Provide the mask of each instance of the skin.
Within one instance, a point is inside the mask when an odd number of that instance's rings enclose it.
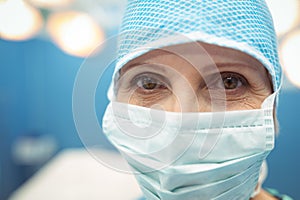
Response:
[[[120,71],[120,77],[117,83],[117,101],[147,107],[151,107],[173,112],[211,112],[228,110],[240,110],[259,109],[264,99],[272,93],[272,86],[268,72],[262,64],[252,57],[242,52],[233,49],[197,42],[199,43],[189,43],[171,46],[161,49],[156,49],[128,62]],[[253,200],[269,200],[276,199],[263,190]]]

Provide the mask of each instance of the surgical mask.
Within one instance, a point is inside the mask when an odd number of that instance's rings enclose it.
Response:
[[[262,163],[274,146],[273,100],[276,94],[274,93],[263,102],[261,109],[236,111],[197,113],[183,113],[167,112],[123,103],[111,102],[108,106],[103,119],[103,129],[108,138],[124,156],[136,174],[136,177],[145,196],[149,200],[207,200],[215,199],[222,200],[248,200],[254,192],[257,184]]]

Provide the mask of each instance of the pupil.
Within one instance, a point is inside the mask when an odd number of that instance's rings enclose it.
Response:
[[[233,89],[237,88],[238,83],[238,79],[233,77],[228,77],[224,79],[224,83],[225,89]]]
[[[143,88],[149,90],[155,89],[157,85],[158,84],[154,83],[151,79],[145,79],[143,82]]]

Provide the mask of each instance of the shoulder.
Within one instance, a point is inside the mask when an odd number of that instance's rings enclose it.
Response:
[[[268,188],[265,188],[265,192],[266,190],[267,192],[280,200],[293,200],[292,198],[286,195],[284,195],[280,194],[277,190]]]

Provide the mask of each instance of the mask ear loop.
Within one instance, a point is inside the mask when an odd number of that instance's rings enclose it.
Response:
[[[263,102],[261,106],[262,109],[267,109],[274,108],[275,103],[276,103],[276,107],[277,107],[278,99],[277,101],[279,93],[281,86],[277,89],[277,90],[267,97]]]
[[[253,198],[258,195],[261,191],[262,185],[264,182],[267,176],[268,172],[268,168],[266,160],[264,160],[260,169],[260,172],[258,181],[257,186],[251,196],[251,198]],[[279,91],[280,91],[281,85],[280,85],[278,89],[273,93],[266,98],[263,102],[261,106],[262,109],[270,109],[272,110],[277,108]]]
[[[268,172],[267,162],[264,160],[260,169],[260,172],[257,186],[251,196],[251,198],[253,198],[258,195],[261,191],[262,185],[264,182],[267,176]]]

